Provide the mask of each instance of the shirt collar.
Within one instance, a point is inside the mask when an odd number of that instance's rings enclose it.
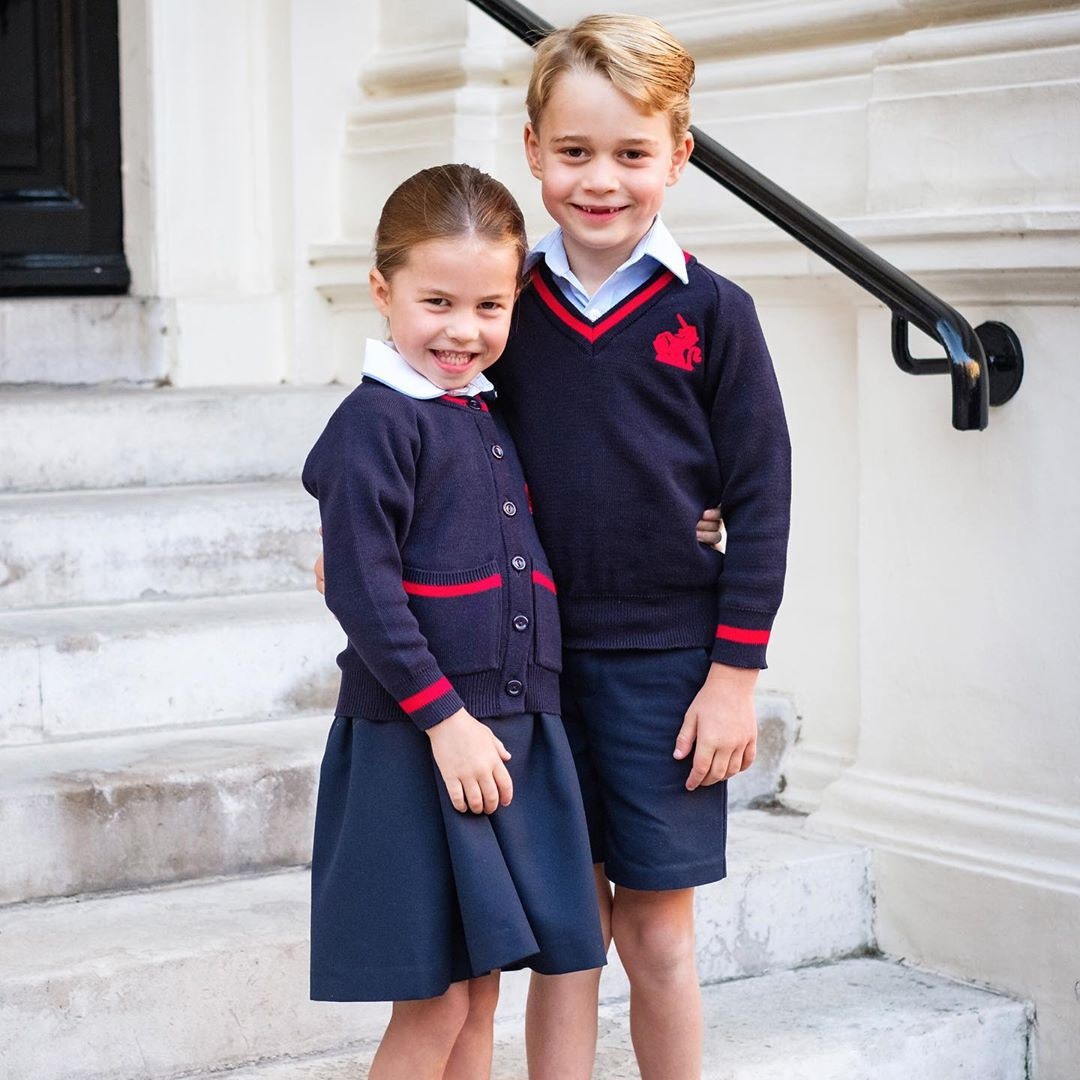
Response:
[[[425,400],[435,399],[446,395],[471,397],[493,389],[493,385],[482,372],[461,389],[447,390],[439,387],[409,365],[399,353],[388,343],[368,338],[365,348],[363,378],[379,382],[390,387],[411,398]]]
[[[625,261],[614,271],[613,276],[635,264],[645,257],[651,257],[677,277],[684,285],[689,281],[684,252],[658,214],[649,230],[641,239]],[[565,278],[573,276],[563,243],[561,227],[557,227],[542,238],[530,251],[525,264],[526,272],[542,259],[554,275]]]

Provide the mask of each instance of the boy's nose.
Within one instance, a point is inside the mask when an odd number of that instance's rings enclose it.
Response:
[[[618,185],[614,170],[609,163],[597,161],[585,173],[583,180],[583,189],[592,192],[608,192],[616,189]]]

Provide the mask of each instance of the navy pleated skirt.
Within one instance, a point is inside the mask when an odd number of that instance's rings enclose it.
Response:
[[[485,721],[513,755],[507,766],[515,785],[512,803],[488,816],[454,811],[432,756],[428,738],[408,721],[381,722],[337,716],[331,726],[321,770],[312,861],[311,996],[314,1000],[351,1001],[415,1000],[441,995],[452,983],[498,970],[528,966],[547,975],[599,967],[605,962],[587,830],[577,777],[560,718],[540,713]]]

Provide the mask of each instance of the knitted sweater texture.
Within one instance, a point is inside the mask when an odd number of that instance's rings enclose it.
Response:
[[[521,467],[509,434],[482,397],[417,400],[376,382],[364,381],[338,408],[308,456],[302,475],[305,488],[320,501],[327,603],[347,634],[348,646],[337,658],[342,674],[337,714],[387,720],[409,717],[425,730],[464,706],[477,718],[559,710],[560,637],[555,586],[532,522]]]
[[[766,667],[766,646],[783,591],[790,504],[790,446],[779,388],[751,297],[746,292],[688,256],[688,285],[663,269],[600,319],[592,323],[566,300],[544,264],[539,265],[518,304],[509,346],[491,373],[529,479],[537,527],[559,583],[563,638],[568,647],[612,649],[709,646],[714,660],[740,667]],[[721,504],[728,537],[725,555],[696,542],[694,525],[704,509]]]

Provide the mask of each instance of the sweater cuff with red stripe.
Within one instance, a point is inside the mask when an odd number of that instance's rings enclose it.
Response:
[[[766,647],[770,638],[773,615],[761,612],[726,610],[721,609],[711,656],[712,661],[734,667],[766,669]]]
[[[464,707],[464,703],[447,678],[435,668],[426,670],[425,677],[419,678],[416,684],[417,688],[398,700],[398,704],[420,730],[425,731],[439,723]]]

